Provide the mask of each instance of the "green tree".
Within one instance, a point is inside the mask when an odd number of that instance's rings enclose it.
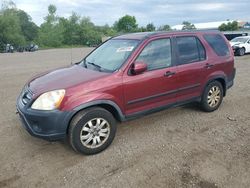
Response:
[[[138,32],[146,32],[147,30],[147,28],[142,26],[138,28],[137,31]]]
[[[17,39],[13,41],[11,41],[12,44],[17,45],[25,44],[26,42],[35,41],[33,40],[37,37],[38,31],[38,27],[34,22],[33,23],[31,18],[27,13],[22,10],[17,9],[15,5],[12,1],[3,1],[1,6],[0,15],[2,21],[1,22],[2,24],[6,23],[8,25],[6,26],[0,25],[2,26],[0,26],[3,33],[0,35],[4,36],[8,36],[6,37],[1,39],[4,40],[8,42],[12,36],[8,37],[10,34],[16,37],[17,37]],[[12,28],[12,32],[11,33],[4,30],[9,30],[7,29]]]
[[[74,12],[72,12],[72,15],[68,18],[70,19],[60,18],[59,20],[59,24],[63,29],[63,43],[68,45],[79,44],[81,43],[79,34],[80,30],[80,16],[78,15]]]
[[[16,6],[14,2],[10,0],[1,0],[1,11],[3,11],[7,9],[16,9]]]
[[[100,32],[97,31],[95,26],[91,21],[89,17],[83,17],[80,22],[80,31],[79,36],[80,34],[80,40],[82,44],[90,46],[93,45],[99,44],[101,41],[102,36]]]
[[[150,23],[146,25],[146,31],[155,31],[155,27],[153,23]]]
[[[74,12],[72,14],[68,19],[61,17],[56,17],[56,7],[51,5],[48,8],[48,14],[45,18],[45,22],[41,25],[38,38],[39,44],[43,46],[54,47],[58,47],[64,45],[95,45],[100,43],[104,32],[109,33],[110,29],[108,26],[104,27],[98,27],[94,25],[88,17],[81,17]]]
[[[160,26],[158,29],[158,31],[170,31],[171,29],[172,28],[168,25],[162,25],[164,26]]]
[[[194,25],[194,24],[191,23],[187,21],[183,21],[182,25],[183,24],[182,30],[195,30],[196,29]]]
[[[103,36],[115,36],[116,34],[116,32],[114,28],[109,26],[110,25],[106,24],[103,26],[95,26],[96,30],[103,34]]]
[[[218,29],[221,31],[235,31],[239,29],[238,24],[238,22],[236,21],[232,21],[234,22],[229,22],[226,24],[224,23],[220,25]]]
[[[15,3],[14,5],[12,1],[4,1],[1,6],[2,7],[0,11],[0,46],[4,46],[2,45],[5,44],[9,43],[13,45],[24,45],[25,43],[25,38],[22,33],[22,30],[20,22],[20,18],[18,17],[17,10],[15,7]]]
[[[56,6],[51,4],[51,5],[48,6],[48,14],[45,18],[46,22],[49,24],[56,24],[58,20],[58,17],[56,15],[56,10],[57,10]]]
[[[119,22],[115,22],[114,27],[116,28],[118,32],[132,32],[136,31],[137,27],[138,29],[138,24],[136,22],[136,18],[134,16],[126,15],[122,17],[117,21]]]
[[[27,42],[31,42],[35,40],[35,37],[36,39],[38,35],[38,31],[39,27],[33,22],[32,21],[31,17],[25,12],[21,10],[16,10],[16,13],[19,19],[22,33],[25,38],[25,39]]]
[[[62,45],[64,40],[63,35],[64,29],[63,25],[58,23],[59,18],[56,15],[56,7],[53,5],[49,5],[48,8],[48,14],[45,18],[45,22],[40,26],[40,30],[39,31],[37,40],[40,46],[51,47],[58,47]]]
[[[55,5],[51,4],[48,6],[48,11],[50,15],[54,15],[55,14],[57,9]]]

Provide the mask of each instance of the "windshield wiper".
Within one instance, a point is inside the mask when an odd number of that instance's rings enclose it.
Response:
[[[87,62],[87,63],[96,67],[101,71],[102,67],[101,66],[96,64],[92,62]]]
[[[104,68],[101,66],[92,62],[90,62],[85,60],[84,59],[83,64],[86,69],[87,67],[88,69],[87,64],[89,64],[97,68],[99,70],[97,71],[104,72],[102,71],[106,72],[110,72],[110,73],[114,71],[110,70],[109,70],[105,68]]]

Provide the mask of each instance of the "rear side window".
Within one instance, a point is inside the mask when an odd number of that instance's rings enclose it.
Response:
[[[186,36],[182,37],[178,37],[176,38],[177,44],[177,48],[179,55],[179,64],[186,64],[199,61],[205,60],[206,56],[205,50],[203,46],[200,41],[196,37],[192,36]]]
[[[229,54],[229,50],[227,45],[224,39],[221,35],[217,34],[205,34],[204,37],[205,39],[212,48],[217,55],[220,56],[228,56]]]

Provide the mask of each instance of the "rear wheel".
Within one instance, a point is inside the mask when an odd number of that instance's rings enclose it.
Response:
[[[90,154],[95,154],[100,152],[107,148],[112,142],[114,138],[116,131],[116,121],[113,116],[110,112],[102,108],[95,107],[84,110],[80,112],[75,116],[71,122],[69,129],[69,140],[72,147],[77,151],[81,153],[89,155]]]
[[[203,94],[201,102],[201,106],[203,110],[207,112],[211,112],[219,108],[220,105],[223,99],[223,88],[220,82],[216,81],[211,81],[206,87]]]
[[[238,52],[239,56],[241,56],[245,55],[245,48],[240,48]]]

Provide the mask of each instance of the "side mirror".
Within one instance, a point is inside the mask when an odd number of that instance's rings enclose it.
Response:
[[[131,70],[131,73],[135,75],[140,74],[146,71],[147,69],[147,64],[142,61],[138,61],[134,63],[134,65]]]

